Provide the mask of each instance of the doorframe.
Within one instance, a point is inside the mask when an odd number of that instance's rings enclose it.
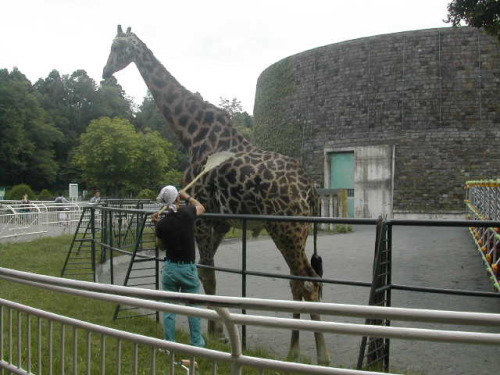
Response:
[[[372,147],[389,147],[391,155],[390,187],[389,190],[390,195],[389,200],[389,206],[386,213],[389,218],[393,216],[394,183],[395,175],[395,145],[391,144],[384,144],[380,145],[353,146],[333,147],[325,147],[323,151],[324,171],[324,188],[330,188],[331,171],[330,154],[335,153],[342,153],[349,152],[354,154],[354,168],[358,168],[359,156],[361,149]],[[354,217],[358,217],[356,215],[357,210],[361,209],[357,204],[359,204],[359,194],[364,194],[364,192],[356,188],[357,183],[356,176],[356,172],[355,170],[354,193]]]

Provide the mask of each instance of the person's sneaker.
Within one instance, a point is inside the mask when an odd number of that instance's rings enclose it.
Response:
[[[179,361],[179,363],[180,365],[185,367],[188,368],[191,366],[191,360],[189,359],[183,359]],[[195,360],[194,362],[194,366],[197,370],[198,366],[198,364]]]

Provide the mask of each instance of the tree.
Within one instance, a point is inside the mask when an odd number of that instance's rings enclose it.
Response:
[[[84,70],[77,70],[71,75],[61,75],[57,70],[53,70],[45,79],[39,79],[34,85],[43,106],[49,114],[56,127],[64,134],[64,138],[55,144],[54,150],[59,167],[55,188],[60,189],[64,188],[68,182],[81,179],[80,171],[70,164],[70,154],[77,144],[78,138],[86,129],[90,121],[102,116],[132,118],[132,101],[126,97],[124,92],[114,77],[101,83],[98,88],[95,83]]]
[[[136,132],[132,124],[127,119],[103,117],[91,122],[86,131],[80,138],[80,145],[76,148],[73,160],[75,165],[83,170],[83,177],[87,183],[101,188],[109,195],[119,196],[127,192],[136,192],[144,188],[157,187],[161,182],[165,173],[169,170],[173,157],[170,143],[161,138],[157,132],[153,132],[145,134]]]
[[[235,114],[243,112],[243,108],[240,101],[236,99],[238,98],[234,98],[230,100],[226,98],[220,97],[219,107],[220,107],[229,113],[229,114],[232,118]]]
[[[487,33],[497,37],[500,41],[500,2],[497,0],[453,0],[448,5],[448,15],[447,22],[452,24],[454,26],[459,26],[463,20],[467,25],[478,28],[484,28]]]
[[[254,123],[253,117],[244,111],[240,101],[235,98],[230,100],[226,98],[220,97],[219,107],[225,110],[229,114],[233,124],[247,139],[251,139],[252,135]]]
[[[175,150],[175,161],[173,161],[179,170],[184,170],[188,164],[188,155],[176,134],[175,134],[167,123],[164,117],[160,112],[149,90],[148,93],[139,107],[139,111],[135,115],[133,122],[137,131],[140,131],[144,133],[155,131],[159,133],[163,138],[173,145],[173,149]]]
[[[48,114],[41,105],[38,97],[30,82],[18,69],[14,68],[10,74],[6,69],[0,70],[0,180],[3,184],[10,185],[26,183],[38,189],[54,183],[58,167],[54,157],[53,147],[56,142],[62,139],[62,135],[55,127]]]
[[[129,119],[133,118],[132,108],[133,106],[133,101],[131,98],[127,97],[123,89],[114,76],[101,82],[100,86],[97,90],[97,101],[93,109],[96,118],[103,116],[112,117],[120,117]]]

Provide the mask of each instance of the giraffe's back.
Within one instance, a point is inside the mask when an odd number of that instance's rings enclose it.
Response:
[[[240,214],[254,214],[300,216],[313,214],[313,205],[316,198],[316,191],[314,185],[298,162],[294,159],[280,154],[256,149],[249,152],[239,153],[213,170],[203,179],[209,212]]]

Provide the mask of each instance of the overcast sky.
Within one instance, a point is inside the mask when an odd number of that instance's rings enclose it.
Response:
[[[62,74],[70,74],[79,69],[85,70],[98,85],[118,23],[125,29],[129,26],[143,40],[172,75],[189,90],[200,93],[206,100],[218,105],[221,97],[240,100],[245,110],[252,114],[257,79],[263,70],[281,59],[316,47],[369,36],[419,29],[446,27],[447,5],[450,0],[214,0],[11,0],[2,2],[0,28],[0,68],[11,70],[16,66],[34,84],[38,78],[46,78],[52,69],[56,69]],[[135,66],[131,65],[115,75],[125,92],[140,105],[147,89]]]

